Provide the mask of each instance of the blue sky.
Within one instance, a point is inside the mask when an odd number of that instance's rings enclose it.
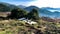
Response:
[[[33,1],[36,1],[34,0],[0,0],[0,2],[4,2],[17,5],[29,5],[27,4]]]
[[[0,0],[0,1],[7,2],[26,2],[35,1],[33,0]]]
[[[60,8],[60,0],[0,0],[0,2],[4,2],[16,5],[21,5],[28,6],[33,5],[39,7],[51,7],[56,8]]]

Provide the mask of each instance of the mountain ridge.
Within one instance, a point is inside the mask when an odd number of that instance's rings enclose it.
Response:
[[[31,6],[27,7],[22,5],[18,6],[12,5],[13,4],[4,3],[0,3],[1,4],[4,6],[2,6],[3,8],[0,8],[0,12],[2,9],[5,11],[2,12],[8,11],[12,9],[18,8],[23,8],[23,9],[28,11],[29,13],[33,8],[37,8],[39,13],[40,18],[42,16],[54,18],[60,18],[59,14],[60,16],[60,12],[58,11],[51,12],[50,10],[60,10],[60,8],[57,8],[45,7],[40,8],[35,6]],[[5,9],[3,9],[4,7]],[[21,7],[21,6],[22,6],[23,7]],[[0,6],[1,7],[1,5]]]

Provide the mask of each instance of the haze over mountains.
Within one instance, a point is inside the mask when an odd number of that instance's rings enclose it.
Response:
[[[39,13],[39,16],[43,17],[42,16],[46,17],[55,18],[60,18],[60,11],[59,13],[60,9],[60,8],[56,8],[44,7],[40,8],[35,6],[31,6],[27,7],[22,5],[16,6],[11,4],[5,3],[0,3],[0,12],[4,12],[9,11],[15,8],[21,8],[25,10],[30,11],[34,8],[37,8]]]

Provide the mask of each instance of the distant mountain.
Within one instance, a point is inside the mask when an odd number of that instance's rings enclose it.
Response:
[[[10,10],[10,8],[4,4],[1,4],[0,2],[0,12],[5,12]]]
[[[42,7],[42,8],[39,8],[35,6],[29,6],[29,7],[24,8],[25,10],[30,11],[34,8],[37,8],[38,9],[39,15],[40,17],[45,16],[45,17],[50,17],[50,18],[60,18],[60,12],[59,12],[60,11],[60,8],[50,8],[50,7]],[[53,12],[49,10],[58,10]],[[59,11],[58,11],[59,10]]]
[[[40,8],[35,6],[31,6],[27,7],[22,5],[17,6],[10,4],[2,2],[0,2],[0,12],[6,12],[16,8],[23,8],[23,9],[28,11],[28,12],[32,10],[34,8],[38,9],[39,15],[41,18],[43,16],[53,18],[60,18],[60,11],[59,13],[60,9],[60,8],[57,8],[45,7]],[[52,12],[53,11],[50,10],[57,10]]]
[[[40,15],[42,16],[54,18],[60,18],[60,14],[59,10],[58,12],[59,8],[51,8],[47,7],[49,8],[46,7],[44,8],[40,8],[40,10],[39,10],[41,14]],[[58,10],[53,12],[49,10]]]
[[[38,7],[34,6],[31,6],[24,8],[25,10],[30,11],[34,8],[39,9]]]
[[[1,4],[2,4],[12,9],[15,8],[19,8],[17,6],[12,4],[1,2],[0,3]]]
[[[0,2],[0,12],[6,12],[19,7],[16,6],[11,4]]]
[[[34,8],[37,8],[39,13],[40,18],[42,16],[43,16],[47,17],[53,14],[52,13],[52,12],[48,10],[46,9],[48,8],[39,8],[35,6],[30,6],[23,9],[26,9],[24,10],[30,11]]]
[[[55,8],[47,7],[43,7],[44,9],[53,10],[60,10],[60,8]]]
[[[23,9],[24,8],[27,6],[19,5],[18,6],[18,7]]]

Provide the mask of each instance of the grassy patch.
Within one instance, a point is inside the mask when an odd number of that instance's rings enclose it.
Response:
[[[51,22],[49,22],[41,20],[38,22],[36,23],[38,24],[30,24],[23,22],[25,21],[13,20],[3,20],[1,21],[0,22],[0,34],[26,34],[24,33],[28,34],[29,32],[29,34],[33,33],[36,34],[34,32],[38,33],[36,32],[40,33],[37,31],[39,31],[43,33],[44,34],[50,33],[51,34],[58,34],[56,33],[60,34],[59,30],[57,29],[60,29],[60,28],[57,27],[60,27],[60,24],[55,23]],[[5,22],[2,22],[3,21]],[[41,30],[42,31],[40,31],[40,30]]]

